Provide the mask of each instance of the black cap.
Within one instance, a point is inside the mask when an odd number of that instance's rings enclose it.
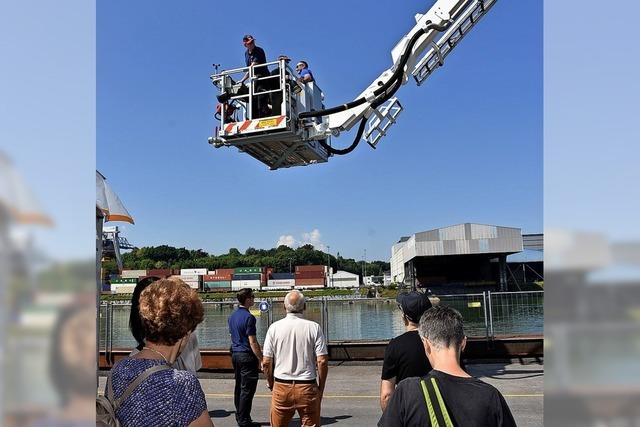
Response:
[[[401,309],[406,317],[413,323],[419,323],[422,314],[427,310],[432,307],[432,305],[427,295],[421,292],[415,291],[410,291],[412,292],[398,294],[396,300],[399,304]]]
[[[255,40],[253,36],[249,34],[247,34],[243,36],[243,42],[250,41],[251,41]]]

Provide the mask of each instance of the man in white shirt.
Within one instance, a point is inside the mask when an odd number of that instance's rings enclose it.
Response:
[[[268,385],[272,392],[271,415],[271,425],[275,427],[288,426],[295,412],[299,413],[302,427],[313,427],[320,426],[320,409],[328,371],[328,352],[326,340],[322,330],[318,324],[303,317],[303,313],[306,308],[304,294],[294,289],[285,296],[284,304],[287,314],[285,318],[273,323],[269,328],[266,335],[263,352],[263,370],[266,374]]]

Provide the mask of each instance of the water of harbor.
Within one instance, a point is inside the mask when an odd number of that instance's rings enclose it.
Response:
[[[492,295],[491,308],[483,295],[473,295],[442,297],[440,303],[454,307],[464,316],[465,332],[469,337],[477,337],[513,335],[537,335],[543,333],[543,291],[535,293],[517,293],[501,295]],[[394,300],[367,299],[354,301],[344,300],[325,300],[328,325],[327,338],[331,341],[363,341],[388,340],[402,333],[404,329],[401,312]],[[231,344],[226,320],[236,306],[232,303],[205,302],[205,318],[196,330],[201,348],[216,349],[228,349]],[[101,306],[100,336],[101,348],[104,348],[107,325],[106,311],[111,310],[111,348],[129,348],[135,345],[128,328],[130,305],[114,305],[109,307]],[[257,315],[257,339],[262,343],[271,320],[276,321],[284,317],[285,313],[282,301],[273,301],[269,312]],[[305,317],[323,325],[323,301],[308,301]]]

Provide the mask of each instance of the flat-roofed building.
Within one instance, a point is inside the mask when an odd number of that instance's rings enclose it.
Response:
[[[392,246],[391,263],[391,273],[392,281],[430,288],[446,287],[451,290],[455,288],[467,288],[473,286],[505,290],[507,289],[507,275],[506,260],[509,255],[523,251],[523,237],[520,228],[470,223],[465,223],[421,232],[402,238]]]

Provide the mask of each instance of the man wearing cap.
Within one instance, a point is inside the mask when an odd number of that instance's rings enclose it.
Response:
[[[303,84],[314,81],[313,73],[308,69],[308,65],[306,61],[299,61],[296,66],[296,71],[299,76],[297,81]]]
[[[421,377],[427,375],[431,370],[431,366],[426,356],[422,342],[418,333],[418,327],[422,314],[432,306],[430,300],[424,293],[414,291],[399,294],[396,300],[402,312],[403,320],[406,328],[406,332],[390,341],[385,351],[381,380],[380,393],[380,407],[384,411],[399,382],[407,377]]]
[[[269,76],[269,71],[267,66],[258,66],[258,65],[267,63],[265,51],[260,47],[256,46],[254,37],[248,34],[243,37],[243,44],[246,49],[245,54],[245,63],[247,67],[254,66],[253,71],[254,78],[263,78]],[[269,115],[267,100],[269,95],[259,95],[254,97],[251,119],[262,117]],[[257,80],[253,85],[254,92],[262,92],[269,89],[266,81]],[[248,71],[239,82],[243,83],[249,78],[250,74]]]

